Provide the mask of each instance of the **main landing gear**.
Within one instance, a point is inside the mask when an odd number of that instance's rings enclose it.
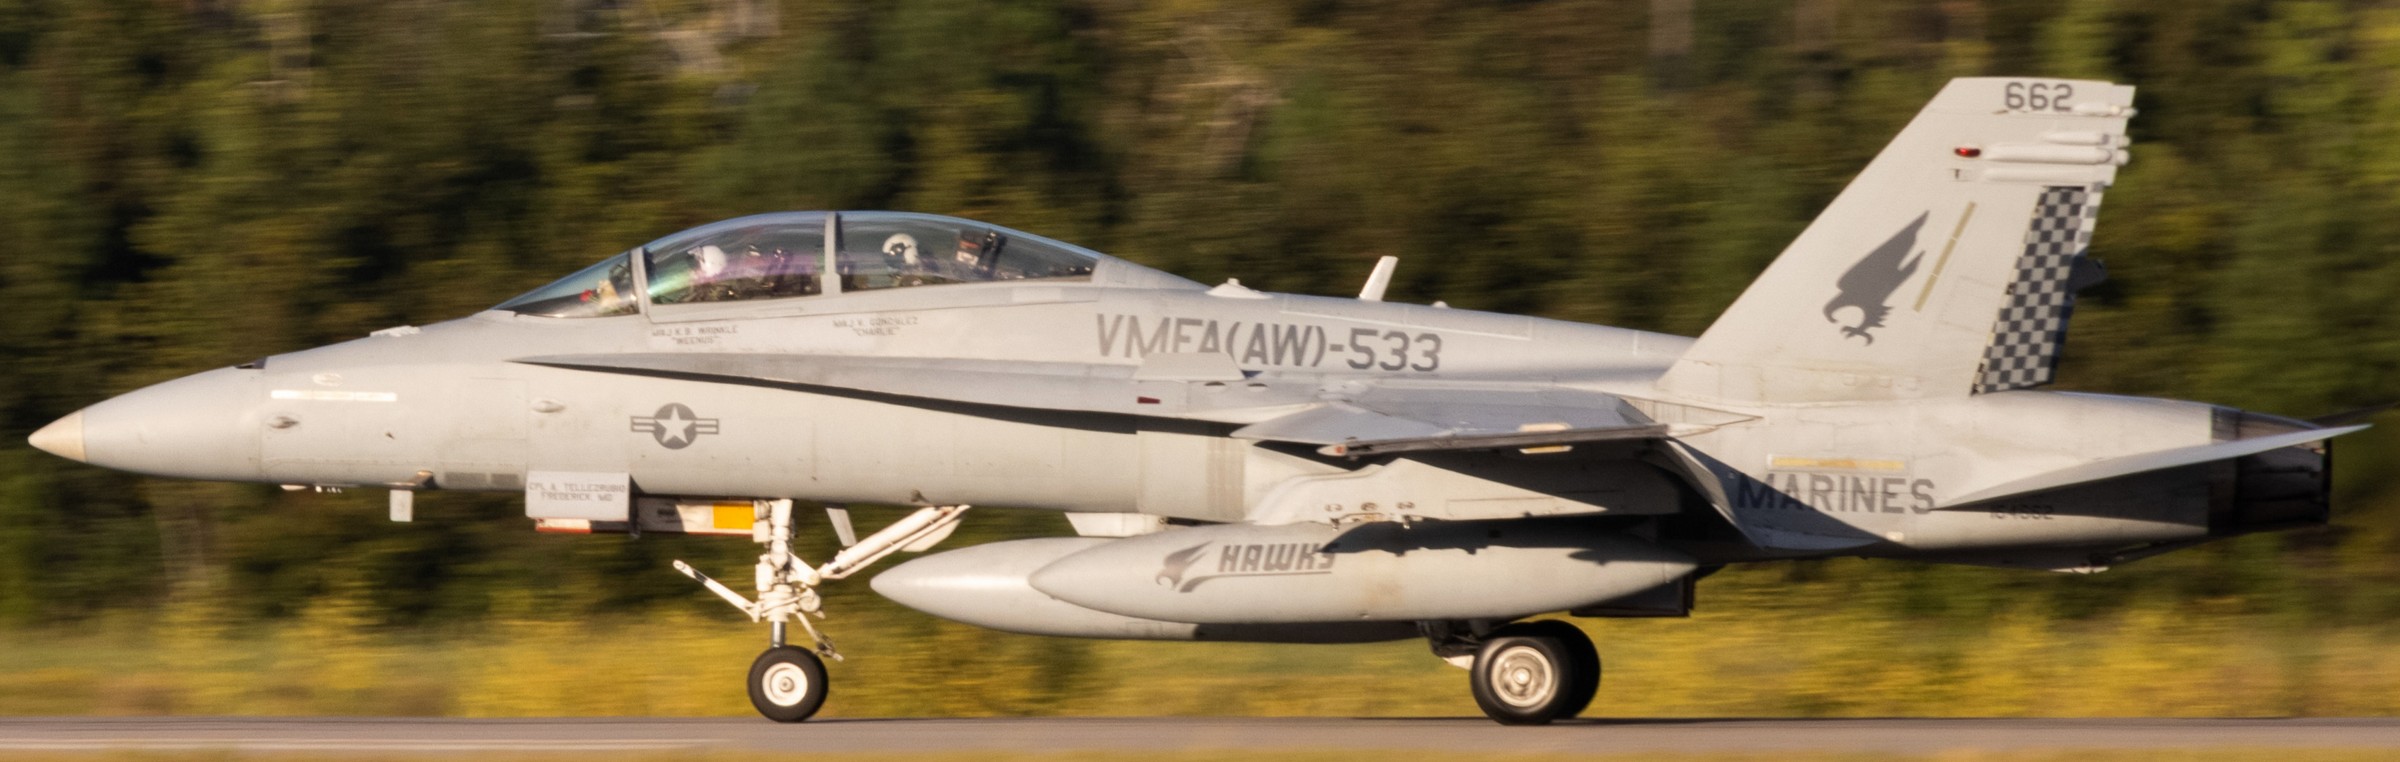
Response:
[[[755,602],[679,560],[673,566],[755,620],[770,624],[769,648],[751,665],[748,690],[753,706],[765,717],[780,722],[800,722],[814,715],[826,699],[828,682],[822,657],[842,658],[829,638],[815,628],[810,618],[823,619],[822,602],[815,589],[826,581],[842,579],[898,551],[922,551],[947,538],[970,505],[926,507],[843,549],[824,565],[811,567],[791,551],[793,506],[791,500],[754,500],[753,540],[767,547],[754,570],[758,597]],[[787,623],[797,620],[815,645],[813,651],[786,645]],[[846,540],[851,536],[846,511],[831,509],[838,534]]]
[[[1447,626],[1427,628],[1436,654],[1470,671],[1470,688],[1479,707],[1493,720],[1510,725],[1539,725],[1576,716],[1586,709],[1598,691],[1603,669],[1593,643],[1580,629],[1564,621],[1546,620],[1508,624],[1476,635],[1476,629],[1458,633]]]

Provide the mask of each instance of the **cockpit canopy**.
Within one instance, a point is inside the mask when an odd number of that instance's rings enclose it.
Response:
[[[1016,280],[1088,281],[1103,257],[1100,253],[1043,237],[960,218],[897,212],[830,213],[790,212],[735,218],[672,234],[499,305],[496,309],[549,317],[602,317],[637,313],[643,304],[666,305],[809,297],[894,288]]]
[[[639,309],[632,270],[632,251],[610,258],[543,287],[511,299],[493,308],[531,315],[568,318],[617,316],[637,313]]]

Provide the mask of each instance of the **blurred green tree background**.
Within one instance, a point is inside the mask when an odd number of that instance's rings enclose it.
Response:
[[[296,684],[373,681],[412,670],[433,643],[576,643],[534,624],[660,618],[754,636],[665,566],[668,558],[738,571],[753,549],[737,541],[535,537],[510,499],[429,495],[414,525],[388,525],[373,499],[132,478],[47,457],[20,444],[38,425],[110,395],[210,367],[469,313],[647,239],[712,219],[779,209],[888,208],[970,216],[1079,243],[1195,278],[1307,293],[1347,293],[1381,254],[1404,258],[1393,297],[1696,335],[1949,77],[2004,74],[2105,78],[2140,86],[2132,162],[2110,195],[2093,250],[2114,272],[2077,312],[2059,387],[2196,399],[2307,417],[2400,398],[2400,5],[2242,0],[1775,0],[1389,0],[0,0],[0,454],[0,626],[25,655],[0,681],[0,710],[574,712],[609,708],[432,685],[384,704],[302,693],[244,703],[217,683],[118,686],[137,698],[44,704],[32,694],[76,695],[78,658],[170,658],[225,679],[271,661]],[[1672,647],[1627,637],[1661,662],[1746,670],[1682,681],[1780,692],[1754,703],[1666,702],[1681,711],[1908,712],[1913,698],[1948,694],[1890,671],[1896,659],[1954,678],[2007,672],[2006,653],[2065,681],[2174,641],[2201,660],[2265,649],[2264,665],[2209,684],[2267,688],[2252,704],[2179,703],[2168,711],[2399,711],[2400,660],[2359,656],[2400,642],[2400,437],[2373,431],[2343,440],[2335,527],[2220,543],[2090,578],[1889,563],[1823,562],[1734,571],[1702,587],[1705,616]],[[1007,682],[965,702],[867,704],[958,712],[1125,711],[1072,697],[1125,648],[952,629],[845,588],[832,605],[868,612],[851,638],[934,640],[904,679]],[[1065,532],[1056,516],[989,512],[965,539]],[[1855,645],[1781,643],[1717,618],[1829,622],[1806,631]],[[2039,690],[2002,687],[1994,712],[2111,706],[2105,691],[2045,703]],[[1345,711],[1343,703],[1137,704],[1165,711]],[[717,681],[735,703],[696,710],[655,697],[646,712],[738,710],[738,649]],[[2381,702],[2321,702],[2328,674]],[[1865,701],[1835,685],[1860,672],[1893,699]],[[337,656],[274,662],[293,643],[324,643]],[[1784,667],[1709,656],[1710,644],[1783,661]],[[97,656],[25,647],[87,638]],[[247,643],[233,656],[168,644]],[[1284,680],[1289,656],[1254,662]]]

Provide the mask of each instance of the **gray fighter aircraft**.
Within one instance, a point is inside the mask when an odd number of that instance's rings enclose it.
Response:
[[[2094,81],[1965,78],[1950,83],[1699,339],[1383,300],[1388,258],[1356,299],[1262,293],[1232,281],[1212,287],[1054,240],[965,219],[904,213],[776,213],[729,220],[665,236],[474,316],[215,369],[97,403],[33,434],[34,446],[77,461],[154,476],[390,490],[393,519],[407,521],[420,490],[520,491],[537,530],[741,535],[763,545],[751,596],[676,564],[771,632],[748,680],[755,707],[781,722],[809,718],[827,696],[819,588],[887,556],[938,544],[972,505],[1065,511],[1078,535],[991,543],[922,557],[875,578],[878,592],[931,615],[1013,632],[1093,638],[1338,643],[1424,637],[1435,655],[1467,669],[1478,705],[1501,723],[1542,723],[1584,710],[1602,675],[1591,640],[1545,611],[1592,617],[1687,615],[1699,580],[1728,564],[1847,555],[2083,572],[2220,538],[2328,520],[2329,438],[2355,430],[2193,402],[2034,391],[2051,381],[2075,292],[2101,277],[2085,254],[2102,194],[2124,162],[2133,88]],[[845,549],[820,565],[793,555],[794,501],[822,502]],[[855,537],[842,504],[913,504],[921,510],[870,536]],[[784,645],[790,622],[805,628],[811,648]]]

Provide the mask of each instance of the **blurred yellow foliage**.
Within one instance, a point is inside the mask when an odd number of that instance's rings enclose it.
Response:
[[[2400,711],[2400,634],[2373,627],[2285,631],[2262,616],[2205,610],[2204,604],[2141,607],[2077,622],[2017,610],[1976,628],[1855,613],[1713,610],[1682,620],[1578,620],[1597,640],[1608,662],[1596,716],[2212,716],[2375,715]],[[678,612],[590,621],[513,617],[466,629],[391,630],[364,625],[347,595],[336,592],[290,620],[249,632],[209,626],[205,615],[170,607],[155,629],[110,622],[104,632],[0,631],[0,714],[358,714],[500,716],[743,716],[749,714],[740,678],[763,641],[759,627]],[[1461,716],[1475,714],[1462,673],[1431,657],[1419,642],[1342,646],[1089,642],[1001,634],[899,612],[865,610],[828,621],[849,659],[835,664],[827,716],[1204,715]]]

